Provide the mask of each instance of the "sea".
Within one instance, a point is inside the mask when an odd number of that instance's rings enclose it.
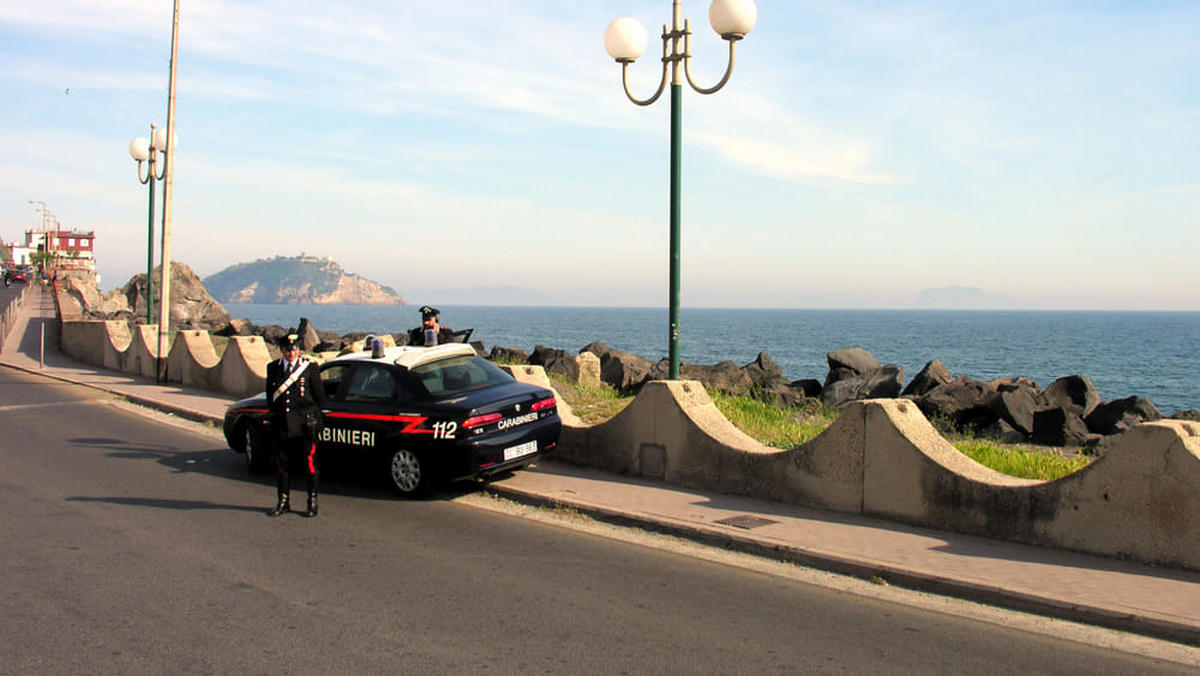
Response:
[[[683,362],[708,365],[728,360],[740,366],[752,362],[761,351],[769,355],[791,380],[810,378],[823,382],[828,370],[826,353],[840,348],[863,347],[882,363],[904,367],[907,383],[931,360],[940,360],[952,373],[978,379],[1025,376],[1044,388],[1060,376],[1088,376],[1104,402],[1135,395],[1150,399],[1165,415],[1200,406],[1200,312],[745,309],[682,308],[680,322],[680,357]],[[529,351],[538,345],[575,352],[594,341],[656,361],[667,356],[668,312],[663,308],[458,306],[440,306],[442,324],[457,330],[473,327],[472,341]],[[315,328],[340,334],[355,332],[394,333],[420,325],[420,316],[414,306],[228,304],[225,309],[258,325],[295,326],[305,316]]]

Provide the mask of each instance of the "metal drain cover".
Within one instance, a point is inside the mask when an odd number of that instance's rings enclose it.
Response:
[[[780,522],[760,517],[748,515],[739,515],[718,520],[715,523],[726,525],[748,530],[762,526],[779,523]]]

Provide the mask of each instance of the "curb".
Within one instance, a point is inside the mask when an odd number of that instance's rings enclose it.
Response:
[[[619,510],[586,502],[561,499],[493,483],[485,483],[482,488],[490,494],[525,505],[569,508],[603,523],[634,528],[677,537],[701,544],[795,564],[827,572],[872,581],[882,578],[889,585],[1057,619],[1122,631],[1193,646],[1200,647],[1200,628],[1173,621],[1066,602],[1048,597],[1009,590],[998,587],[948,578],[870,561],[845,557],[794,546],[765,541],[695,524]]]

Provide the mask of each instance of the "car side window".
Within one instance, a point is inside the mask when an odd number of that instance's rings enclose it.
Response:
[[[382,403],[394,400],[396,393],[396,382],[391,372],[386,368],[372,364],[361,364],[351,372],[345,395],[346,402],[355,402]]]
[[[342,365],[335,365],[326,368],[320,372],[320,378],[325,395],[330,400],[335,398],[342,381],[345,377],[346,367]]]

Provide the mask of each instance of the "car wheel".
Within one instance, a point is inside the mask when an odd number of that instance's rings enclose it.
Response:
[[[415,495],[424,490],[428,482],[427,473],[418,454],[405,448],[396,451],[391,455],[389,465],[389,474],[391,483],[396,490],[405,495]]]
[[[242,437],[245,463],[248,470],[253,473],[258,473],[265,470],[268,452],[260,433],[255,430],[251,423],[242,425],[243,436]]]

